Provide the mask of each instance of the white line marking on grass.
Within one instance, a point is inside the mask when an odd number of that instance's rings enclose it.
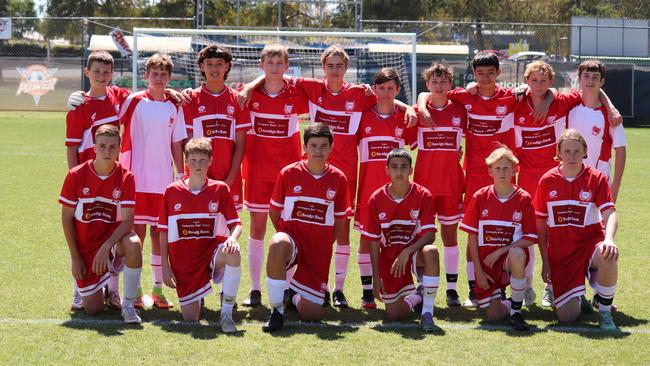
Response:
[[[286,322],[284,326],[300,328],[339,328],[399,330],[419,329],[419,323],[406,323],[392,322],[388,323],[378,322],[313,323],[305,322]],[[69,320],[52,318],[36,319],[0,318],[0,325],[6,324],[11,325],[57,325],[88,326],[105,325],[110,326],[125,325],[123,321],[118,319],[80,319],[74,318]],[[436,324],[446,330],[458,330],[462,331],[475,330],[500,331],[508,331],[512,327],[505,325],[476,325],[440,322]],[[532,328],[534,332],[552,331],[566,333],[602,333],[598,327],[560,326],[551,325],[546,327]],[[195,327],[216,326],[217,322],[209,322],[203,321],[199,323],[168,320],[154,320],[142,324],[163,325],[172,325],[182,327]],[[633,334],[650,334],[650,328],[635,328],[623,327],[620,331]],[[244,321],[238,324],[245,327],[252,326],[262,326],[264,322],[252,321]]]

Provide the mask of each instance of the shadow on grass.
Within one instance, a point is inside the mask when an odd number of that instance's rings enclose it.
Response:
[[[433,333],[426,333],[420,329],[419,318],[416,314],[410,314],[407,318],[396,322],[386,320],[381,323],[383,324],[378,324],[372,327],[373,330],[382,333],[398,334],[405,339],[416,340],[420,340],[430,336],[444,336],[447,332],[442,329]]]
[[[70,313],[70,319],[62,323],[61,326],[71,329],[78,330],[93,330],[104,336],[110,337],[123,335],[125,330],[142,329],[144,327],[140,324],[128,324],[124,323],[119,310],[108,309],[108,310],[96,316],[92,316],[86,315],[84,311],[75,311]]]
[[[530,337],[538,333],[542,332],[546,332],[546,330],[535,325],[528,323],[529,329],[528,331],[518,331],[512,328],[509,321],[507,316],[504,320],[500,321],[489,321],[485,319],[480,321],[478,327],[477,325],[476,330],[479,330],[491,332],[498,332],[502,333],[511,337],[515,337],[519,338]],[[528,320],[528,319],[524,312],[524,319]]]

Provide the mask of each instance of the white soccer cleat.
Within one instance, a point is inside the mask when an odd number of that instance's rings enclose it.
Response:
[[[232,333],[237,332],[237,328],[236,327],[231,313],[221,313],[220,324],[221,322],[221,328],[222,332],[227,333]]]
[[[121,313],[125,323],[130,324],[138,324],[142,321],[140,317],[139,316],[138,312],[133,305],[123,305],[122,308]]]
[[[536,294],[533,288],[526,288],[524,291],[524,295],[523,306],[525,306],[529,307],[533,305],[536,299]]]
[[[554,301],[554,295],[552,289],[545,288],[544,291],[541,303],[541,305],[546,307],[550,307],[553,305]]]
[[[71,308],[72,311],[83,310],[83,301],[81,296],[78,291],[75,291],[73,296],[73,300],[70,308]]]

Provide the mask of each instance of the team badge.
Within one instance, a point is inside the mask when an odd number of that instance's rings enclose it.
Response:
[[[592,134],[596,136],[600,134],[601,130],[601,129],[598,125],[594,125],[592,128]]]
[[[395,136],[397,137],[401,137],[403,132],[403,129],[399,127],[396,127],[394,133],[395,131]]]
[[[521,221],[522,217],[522,212],[520,211],[515,211],[513,214],[512,219],[514,222],[518,222]]]
[[[455,114],[452,118],[452,125],[457,127],[461,125],[461,117],[456,115]]]
[[[318,99],[318,103],[321,104],[322,104],[323,100],[323,98],[319,96]]]
[[[238,202],[240,200],[240,196],[238,195],[233,195],[233,201]]]
[[[284,106],[284,110],[285,114],[290,114],[292,113],[293,105],[291,104],[285,104]]]
[[[555,198],[557,195],[557,191],[555,190],[553,190],[549,192],[549,198]]]
[[[92,121],[94,122],[96,118],[96,112],[92,114],[91,117],[91,121]]]
[[[520,123],[524,123],[525,121],[525,117],[521,116],[520,118],[519,116],[519,121]]]
[[[295,186],[294,185],[293,191],[294,193],[298,193],[302,191],[302,187],[299,185]]]
[[[120,198],[121,194],[121,192],[119,188],[115,188],[112,193],[112,197],[116,200],[118,200]]]
[[[259,109],[259,104],[258,102],[254,102],[253,104],[253,108],[257,109],[258,107]]]
[[[82,193],[85,195],[89,194],[90,190],[88,187],[84,187],[82,190]]]
[[[182,206],[182,204],[180,203],[176,203],[173,207],[175,211],[177,211],[181,210]]]
[[[120,104],[115,104],[117,105],[114,105],[115,112],[118,113],[120,112]]]
[[[347,101],[345,105],[346,110],[350,111],[354,109],[354,101]]]
[[[233,105],[229,104],[226,109],[228,114],[231,115],[233,115],[235,111],[235,107]]]
[[[547,117],[547,124],[553,124],[556,118],[555,114]]]
[[[201,113],[205,112],[206,108],[204,105],[200,105],[202,106],[199,106],[198,111]]]
[[[484,217],[488,215],[489,212],[488,209],[484,209],[483,211],[482,209],[481,216],[483,216]]]
[[[504,105],[498,105],[496,109],[496,113],[499,115],[503,115],[507,113],[507,107]]]
[[[364,131],[366,132],[364,133],[370,134],[372,132],[372,128],[369,126],[367,126]]]
[[[218,209],[218,204],[219,203],[210,201],[208,208],[210,212],[216,212]]]
[[[581,190],[580,193],[580,198],[584,201],[588,201],[591,199],[592,195],[590,191],[586,190]]]
[[[378,218],[382,220],[386,218],[386,214],[385,212],[381,212],[380,214],[379,212]]]
[[[335,199],[334,198],[336,194],[336,191],[333,189],[332,188],[328,188],[326,192],[326,195],[329,200]]]
[[[472,109],[472,105],[470,104],[466,104],[465,107],[466,111],[467,109],[468,111]]]
[[[412,219],[417,219],[419,216],[419,210],[417,209],[413,209],[410,211],[410,215]]]
[[[32,96],[37,107],[41,97],[49,92],[54,90],[58,79],[54,76],[58,70],[57,68],[49,69],[42,65],[35,64],[24,68],[17,67],[16,69],[21,77],[16,96],[24,93]]]

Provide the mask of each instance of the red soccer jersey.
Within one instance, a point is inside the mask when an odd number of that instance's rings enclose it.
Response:
[[[555,252],[554,257],[562,257],[561,252],[573,253],[576,248],[582,247],[582,243],[598,241],[605,239],[601,224],[601,213],[614,206],[607,178],[602,172],[584,165],[582,171],[574,178],[567,178],[562,175],[559,166],[550,170],[541,178],[534,201],[536,213],[538,217],[547,219],[548,229],[549,253]]]
[[[434,108],[429,102],[427,108],[436,124],[436,127],[426,127],[423,122],[419,120],[416,137],[408,142],[412,148],[418,148],[414,177],[415,182],[427,188],[433,196],[448,195],[459,195],[463,193],[464,173],[459,161],[458,156],[463,130],[467,123],[467,112],[461,104],[449,101],[444,108]]]
[[[329,125],[334,135],[333,148],[328,161],[338,168],[342,170],[348,180],[349,188],[348,194],[352,197],[350,201],[354,203],[354,196],[356,192],[358,158],[356,136],[361,119],[362,113],[376,103],[376,97],[366,95],[366,90],[364,86],[345,83],[340,91],[336,93],[330,91],[324,80],[319,80],[307,78],[296,78],[292,82],[306,92],[309,102],[309,108],[310,120],[315,123],[320,122]]]
[[[267,93],[262,85],[254,90],[249,104],[249,108],[242,111],[242,124],[249,126],[246,143],[246,149],[244,161],[244,177],[249,185],[249,180],[257,180],[275,182],[282,168],[301,159],[301,146],[299,126],[299,114],[307,113],[307,99],[302,90],[290,83],[286,83],[283,89],[276,95],[272,96]]]
[[[357,195],[357,204],[366,207],[373,192],[391,180],[386,173],[386,160],[389,152],[396,148],[403,147],[410,134],[414,132],[414,128],[407,129],[404,120],[404,113],[395,108],[391,115],[380,115],[375,108],[371,108],[363,113],[357,135],[360,155],[359,182],[359,187]]]
[[[470,234],[478,235],[478,242],[480,258],[483,258],[500,247],[509,245],[523,238],[532,242],[537,242],[538,237],[536,229],[535,214],[530,195],[519,187],[505,200],[498,197],[492,184],[481,189],[474,194],[464,214],[460,229]]]
[[[466,106],[468,121],[466,133],[466,149],[464,167],[468,176],[488,176],[485,160],[499,144],[504,144],[514,151],[514,137],[511,123],[505,123],[504,118],[513,111],[517,103],[516,99],[510,90],[502,88],[497,85],[494,94],[488,98],[478,94],[472,95],[463,89],[458,88],[448,93],[448,99]]]
[[[99,126],[109,123],[119,127],[119,115],[121,106],[130,93],[129,90],[120,88],[116,86],[109,86],[106,90],[106,95],[99,98],[94,98],[84,95],[84,104],[80,105],[74,110],[68,112],[66,118],[66,134],[65,145],[69,147],[77,146],[78,156],[78,162],[81,163],[95,158],[94,148],[94,134]]]
[[[219,94],[213,94],[204,85],[192,91],[192,101],[183,106],[184,118],[187,126],[188,136],[210,138],[214,158],[209,173],[209,179],[224,180],[227,176],[231,167],[237,132],[246,130],[250,125],[241,122],[240,110],[236,93],[228,86]]]
[[[133,174],[118,163],[113,171],[106,177],[99,177],[93,166],[93,160],[89,160],[71,169],[65,178],[58,203],[75,209],[74,216],[75,231],[78,248],[81,253],[94,252],[110,237],[121,221],[121,208],[135,208],[135,183]]]
[[[393,198],[389,190],[390,183],[376,190],[370,198],[369,208],[368,223],[363,229],[362,234],[367,241],[382,241],[382,255],[390,255],[396,257],[405,247],[414,243],[418,237],[427,232],[436,232],[435,219],[435,209],[431,193],[421,185],[411,182],[408,193],[402,198],[397,200]]]

